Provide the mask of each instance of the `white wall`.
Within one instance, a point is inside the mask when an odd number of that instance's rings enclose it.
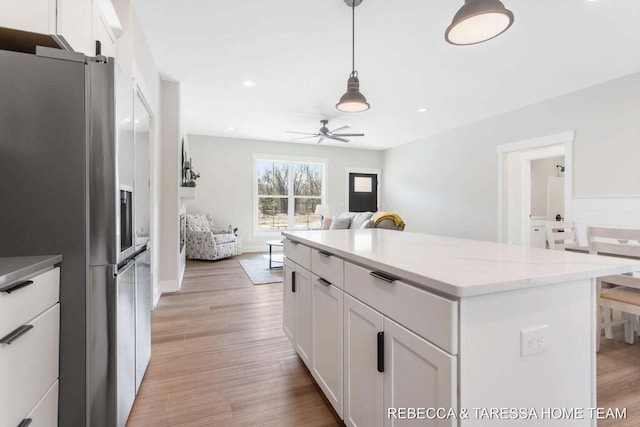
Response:
[[[575,130],[574,153],[574,196],[578,198],[608,196],[640,196],[640,170],[637,166],[640,151],[640,72],[609,82],[513,111],[428,138],[387,150],[383,157],[383,198],[386,208],[398,212],[408,225],[405,230],[486,240],[497,240],[497,145]]]
[[[160,290],[164,292],[171,292],[179,290],[180,284],[179,222],[179,201],[178,190],[180,182],[179,157],[181,136],[180,117],[180,86],[178,82],[162,80],[161,85],[161,118],[162,122],[160,152],[162,173],[160,178],[159,187],[161,194],[159,208],[159,256],[160,264],[159,268]]]
[[[225,228],[231,224],[239,229],[238,233],[242,236],[243,251],[266,251],[265,241],[278,237],[277,233],[271,236],[253,236],[253,212],[254,206],[253,193],[253,154],[273,154],[277,155],[321,158],[328,159],[326,171],[326,196],[332,215],[345,211],[345,167],[380,168],[382,163],[380,151],[330,147],[324,146],[212,137],[196,135],[189,135],[190,152],[195,170],[201,174],[201,178],[197,181],[197,199],[188,202],[187,209],[190,213],[210,213],[220,227]],[[381,207],[386,203],[383,197]]]

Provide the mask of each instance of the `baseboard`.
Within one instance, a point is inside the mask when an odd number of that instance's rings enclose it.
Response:
[[[156,287],[158,288],[154,288],[153,293],[154,291],[153,305],[153,309],[155,309],[156,308],[162,294],[160,287]]]
[[[167,280],[165,281],[160,281],[159,284],[160,294],[166,293],[175,292],[179,291],[180,287],[179,282],[176,280]]]

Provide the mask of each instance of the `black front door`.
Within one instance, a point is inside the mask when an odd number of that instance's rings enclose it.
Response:
[[[349,173],[349,212],[375,212],[378,210],[377,189],[378,185],[377,174]]]

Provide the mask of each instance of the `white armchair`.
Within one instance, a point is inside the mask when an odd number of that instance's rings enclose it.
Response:
[[[215,260],[228,257],[233,256],[238,254],[238,245],[237,238],[232,230],[217,230],[213,224],[212,218],[208,215],[200,214],[186,214],[186,254],[187,258],[203,260]]]

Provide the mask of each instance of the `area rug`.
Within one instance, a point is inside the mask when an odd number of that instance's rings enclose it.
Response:
[[[269,258],[268,254],[257,254],[249,257],[244,257],[238,260],[238,261],[253,284],[257,285],[280,282],[283,281],[283,269],[269,269]],[[283,264],[274,262],[274,265],[278,266]],[[274,259],[276,259],[276,254],[274,254]],[[281,260],[281,256],[277,259]]]

